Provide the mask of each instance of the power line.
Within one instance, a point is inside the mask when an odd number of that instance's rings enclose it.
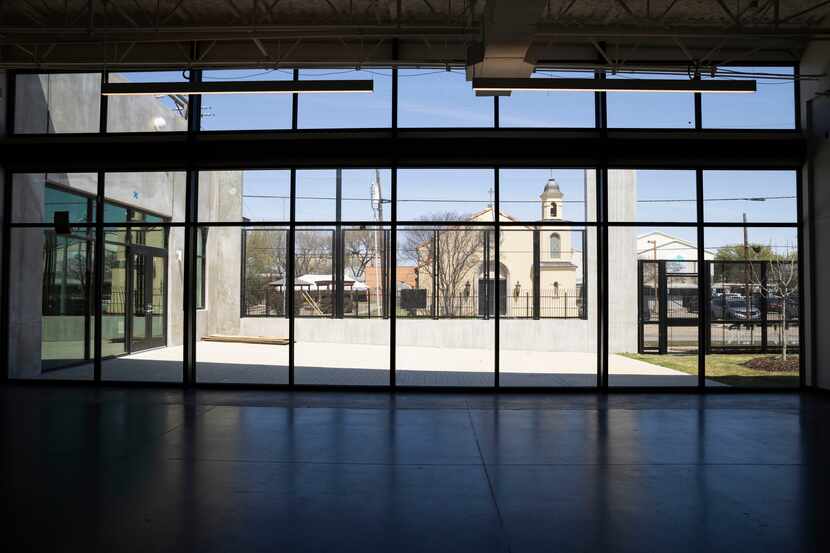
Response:
[[[793,196],[758,196],[736,197],[704,198],[703,202],[749,201],[758,202],[772,200],[797,199]],[[488,200],[438,199],[434,198],[407,199],[398,197],[398,203],[451,203],[474,204],[490,204]],[[637,199],[634,203],[695,203],[696,199],[667,198],[662,199]],[[243,194],[242,198],[265,199],[290,199],[289,195]],[[540,200],[500,200],[500,204],[538,204]],[[332,196],[295,196],[299,200],[337,200]],[[366,201],[370,198],[354,197],[343,197],[342,201]],[[584,204],[585,200],[564,200],[560,203]],[[389,200],[382,200],[388,203]]]

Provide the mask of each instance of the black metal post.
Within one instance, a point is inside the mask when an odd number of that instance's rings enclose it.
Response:
[[[388,291],[385,300],[389,307],[390,335],[390,385],[393,389],[396,385],[396,329],[397,307],[397,167],[391,167],[391,189],[390,218],[392,222],[389,244],[387,253],[389,257],[390,277],[387,281]],[[393,93],[393,103],[398,97]],[[395,67],[395,77],[397,72]]]
[[[105,173],[99,171],[97,177],[97,196],[95,204],[96,216],[95,220],[94,265],[94,334],[95,338],[94,343],[93,363],[94,377],[94,382],[100,382],[102,373],[101,361],[102,351],[102,306],[103,296],[104,234],[103,221],[104,215],[105,181]]]
[[[345,291],[344,280],[344,270],[345,266],[344,259],[344,251],[345,247],[344,232],[342,226],[342,169],[338,168],[336,171],[336,217],[335,238],[334,243],[335,247],[334,280],[334,294],[335,306],[333,316],[337,318],[344,318],[344,295]]]
[[[439,262],[438,257],[440,253],[439,243],[440,233],[439,229],[433,229],[433,242],[432,247],[433,251],[432,274],[432,319],[439,319],[438,294]]]
[[[533,246],[532,287],[532,319],[539,320],[541,316],[541,248],[540,242],[541,242],[540,230],[537,226],[533,231]]]
[[[501,230],[500,219],[500,200],[499,196],[500,190],[500,172],[497,167],[494,171],[494,197],[493,208],[495,228],[494,231],[494,242],[495,302],[494,355],[494,387],[500,388],[500,328],[502,295],[501,288],[500,253]],[[496,95],[495,100],[495,114],[496,126],[498,126],[498,98]],[[505,286],[505,295],[507,294],[507,286]],[[504,301],[508,299],[505,296]]]
[[[490,278],[490,234],[489,229],[482,230],[484,237],[484,249],[483,253],[484,261],[484,290],[479,290],[479,306],[483,306],[483,311],[482,315],[485,320],[489,320],[490,316],[490,312],[493,306],[491,288],[493,284]],[[483,295],[483,303],[482,300],[482,293]]]
[[[696,169],[696,223],[697,245],[696,260],[698,277],[697,281],[698,325],[698,387],[703,388],[705,384],[706,361],[707,345],[710,339],[709,319],[710,309],[708,300],[709,296],[708,289],[708,266],[705,260],[704,196],[703,170]],[[700,128],[701,123],[701,101],[700,96],[698,92],[695,96],[696,116],[696,128]]]
[[[287,256],[285,286],[287,297],[287,313],[289,325],[289,365],[288,369],[289,377],[289,385],[294,387],[295,381],[295,260],[296,210],[296,170],[291,168],[290,173],[289,213],[290,211],[288,236],[287,245]]]
[[[637,296],[638,330],[638,353],[642,355],[645,351],[644,342],[644,328],[645,322],[644,305],[644,287],[643,270],[645,262],[644,260],[638,260],[637,265],[637,288],[638,292]]]
[[[658,260],[658,276],[657,280],[658,286],[658,304],[659,314],[658,318],[659,322],[659,342],[658,349],[660,354],[666,354],[668,351],[668,304],[667,306],[668,299],[666,265],[666,260]]]
[[[185,224],[184,231],[183,305],[184,315],[183,344],[183,382],[186,387],[195,385],[197,381],[197,344],[198,338],[196,320],[197,293],[195,284],[196,276],[197,231],[199,220],[198,206],[199,200],[199,171],[192,163],[188,163],[186,178]],[[188,99],[188,142],[192,143],[201,127],[201,95],[190,95]],[[191,69],[189,77],[191,82],[202,82],[202,71]]]

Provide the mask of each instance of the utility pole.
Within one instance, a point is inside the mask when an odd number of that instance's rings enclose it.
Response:
[[[380,234],[383,230],[380,225],[383,221],[383,204],[382,193],[379,170],[376,168],[374,181],[370,184],[372,209],[375,220],[378,224],[373,231],[374,243],[374,262],[376,286],[375,295],[376,293],[377,304],[381,310],[381,316],[383,316],[383,288],[385,285],[385,275],[383,275],[381,255],[381,246],[382,240]]]

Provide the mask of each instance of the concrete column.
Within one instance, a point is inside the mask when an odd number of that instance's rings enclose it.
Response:
[[[806,289],[802,291],[805,311],[802,315],[802,330],[805,334],[805,363],[807,384],[830,390],[830,342],[820,339],[830,331],[830,291],[821,284],[830,280],[830,246],[825,238],[830,235],[830,75],[830,44],[823,42],[814,42],[809,45],[802,57],[800,71],[802,75],[824,75],[819,81],[801,81],[801,120],[805,135],[809,143],[808,159],[803,171],[801,212],[804,225],[802,246],[807,251],[799,252]]]

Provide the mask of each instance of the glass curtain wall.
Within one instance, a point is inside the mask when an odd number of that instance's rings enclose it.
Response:
[[[8,349],[9,377],[19,379],[45,379],[90,380],[94,377],[95,342],[94,307],[94,273],[96,242],[95,221],[98,179],[95,173],[49,173],[45,174],[16,174],[10,184],[12,188],[11,222],[27,226],[10,229],[9,273]]]
[[[696,172],[687,170],[632,170],[609,170],[607,185],[608,193],[608,271],[610,276],[608,290],[608,382],[610,386],[697,386],[700,367],[698,363],[698,302],[697,189]]]
[[[202,279],[197,288],[196,316],[196,378],[199,383],[289,384],[289,318],[287,290],[288,282],[289,228],[291,201],[291,170],[235,170],[231,171],[201,171],[198,175],[198,184],[195,274]],[[201,292],[203,301],[197,301]]]
[[[799,385],[800,325],[800,296],[798,232],[797,225],[797,177],[794,171],[704,171],[702,175],[707,266],[704,270],[704,291],[709,307],[709,318],[705,329],[707,386],[762,387],[791,387]]]
[[[388,385],[390,381],[390,253],[390,234],[391,170],[382,168],[370,169],[296,170],[296,225],[293,229],[293,249],[294,369],[295,383],[303,385]]]
[[[596,219],[596,171],[592,169],[500,169],[499,174],[500,205],[499,280],[500,288],[499,351],[499,377],[501,386],[572,386],[591,387],[597,385],[598,356],[597,349],[596,227],[592,224]]]
[[[548,387],[571,386],[795,386],[799,382],[801,338],[796,171],[647,170],[638,168],[324,168],[296,169],[14,174],[7,231],[11,233],[8,353],[12,377],[179,382],[192,361],[196,382],[253,384]],[[392,127],[397,101],[398,128],[500,126],[585,127],[602,124],[593,111],[598,95],[567,93],[555,109],[545,110],[554,94],[476,97],[459,71],[413,69],[344,71],[347,78],[373,78],[378,96],[248,97],[252,103],[275,101],[272,121],[234,115],[251,112],[237,96],[215,96],[220,114],[204,103],[197,127],[206,130],[298,129]],[[41,128],[25,127],[30,116],[21,111],[14,118],[17,133],[176,131],[187,129],[188,98],[145,98],[81,108],[76,123],[56,116]],[[94,96],[101,80],[180,80],[192,77],[176,71],[114,74],[17,75],[18,109],[31,109],[25,87],[57,86],[44,111],[79,100],[67,91]],[[234,71],[203,72],[202,78],[341,78],[340,70],[312,69],[255,75]],[[695,96],[671,95],[664,105],[675,119],[656,119],[639,127],[688,127]],[[624,96],[607,96],[608,126],[627,127]],[[193,291],[195,360],[187,355],[185,297]],[[725,108],[703,102],[704,119]],[[194,215],[187,220],[186,199],[194,201]],[[147,116],[165,118],[150,130]]]

